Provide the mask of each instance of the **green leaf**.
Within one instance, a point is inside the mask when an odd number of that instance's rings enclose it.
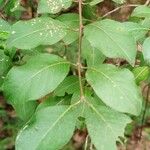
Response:
[[[82,45],[82,54],[83,58],[85,58],[88,65],[89,66],[95,66],[100,64],[104,62],[105,58],[105,57],[99,49],[93,47],[89,41],[85,38],[83,38]]]
[[[11,25],[10,27],[9,23],[2,19],[0,19],[0,40],[6,40],[8,38],[8,34],[9,34],[11,30]],[[1,43],[6,41],[0,41],[0,45],[3,45]]]
[[[150,28],[150,18],[144,18],[146,19],[142,20],[141,25],[146,28]]]
[[[63,9],[66,9],[70,7],[72,3],[72,0],[40,0],[38,8],[38,13],[48,13],[55,14],[59,12]]]
[[[22,49],[29,49],[34,48],[40,45],[51,45],[56,43],[62,39],[66,34],[65,28],[64,24],[57,20],[47,17],[40,17],[42,18],[38,18],[27,21],[20,21],[13,25],[11,34],[7,42],[8,43],[8,47],[14,47]]]
[[[11,29],[11,26],[9,25],[10,24],[5,21],[6,20],[0,19],[0,32],[8,32],[9,33]]]
[[[2,3],[3,5],[3,0],[0,0],[0,9],[2,5],[3,7]]]
[[[122,4],[126,2],[126,0],[111,0],[118,4]]]
[[[87,25],[85,28],[84,34],[86,38],[91,44],[94,47],[102,51],[102,53],[108,57],[115,58],[123,58],[127,60],[131,65],[134,65],[135,61],[136,51],[136,44],[135,40],[132,36],[127,30],[123,24],[113,20],[105,19],[106,20],[98,21],[97,22]]]
[[[94,90],[99,97],[105,104],[118,111],[128,113],[135,115],[139,115],[139,114],[141,111],[142,99],[140,94],[134,81],[134,77],[132,73],[129,70],[125,69],[119,69],[116,67],[112,65],[99,65],[99,66],[91,68],[89,68],[86,74],[86,78],[87,80]]]
[[[89,24],[91,20],[95,20],[97,17],[97,6],[85,5],[83,5],[82,10],[83,14],[82,12],[83,18],[84,16],[87,20],[88,21],[89,19]]]
[[[103,0],[92,0],[94,1],[90,2],[90,5],[93,6],[99,4],[99,3],[105,1]]]
[[[50,106],[63,105],[64,105],[64,101],[67,96],[65,98],[53,96],[55,97],[52,96],[49,96],[49,97],[39,104],[37,108],[37,111],[46,107]]]
[[[11,61],[9,57],[5,55],[3,50],[0,50],[0,86],[1,86],[8,71],[11,65]]]
[[[69,106],[53,106],[47,107],[38,111],[37,112],[31,120],[20,132],[17,137],[16,142],[16,150],[28,150],[26,149],[35,150],[56,150],[60,149],[66,144],[67,144],[72,136],[75,129],[75,125],[77,117],[78,117],[78,113],[75,108],[77,104],[76,102],[76,104]]]
[[[141,5],[137,7],[136,7],[132,13],[132,15],[130,16],[136,17],[145,18],[149,18],[150,16],[150,7],[148,6]]]
[[[20,5],[21,1],[22,0],[16,0],[14,4],[14,7],[9,11],[13,12],[18,11],[23,11],[24,10],[25,12],[26,9]]]
[[[147,80],[150,74],[150,68],[147,66],[143,66],[141,67],[136,67],[133,69],[133,73],[135,77],[135,79],[138,85],[139,84],[140,84],[141,81],[143,81]]]
[[[86,123],[89,135],[91,138],[92,142],[97,149],[100,150],[104,149],[109,150],[116,150],[116,141],[119,140],[120,137],[124,137],[124,128],[125,128],[127,124],[131,122],[131,119],[127,116],[123,114],[113,110],[107,107],[100,103],[99,102],[97,98],[91,96],[91,93],[90,93],[86,91],[84,100],[79,102],[81,103],[80,104],[77,109],[78,109],[79,115],[80,117],[84,117],[85,119],[84,123],[82,125]],[[80,94],[78,93],[76,93],[73,95],[72,102],[77,102],[80,98]]]
[[[40,98],[53,91],[64,79],[68,73],[69,69],[69,63],[61,58],[55,55],[49,54],[39,54],[39,55],[31,57],[29,60],[25,65],[17,67],[13,67],[8,74],[5,81],[4,86],[4,90],[8,100],[11,101],[16,101],[20,100],[21,101],[36,100]]]
[[[150,63],[150,37],[149,37],[144,41],[143,46],[143,53],[144,59],[149,65]]]
[[[7,73],[8,69],[10,68],[11,62],[10,58],[9,57],[5,55],[3,50],[0,50],[0,76],[1,76],[6,73]]]
[[[135,39],[137,41],[145,37],[146,33],[148,32],[149,28],[145,28],[145,27],[137,23],[131,22],[125,22],[123,23],[129,32],[131,32],[131,33]]]
[[[80,91],[79,86],[79,81],[77,76],[70,76],[66,78],[65,79],[59,86],[58,86],[54,92],[55,95],[59,96],[63,96],[66,94],[64,93],[72,94],[76,92],[79,92]],[[81,80],[84,81],[84,79]]]
[[[124,128],[125,128],[127,124],[131,122],[131,119],[127,116],[123,114],[119,113],[104,106],[97,105],[93,105],[91,102],[87,102],[88,107],[87,107],[85,111],[86,121],[87,128],[93,144],[94,144],[97,149],[98,150],[115,150],[117,149],[116,145],[116,141],[119,140],[119,137],[124,137]]]
[[[66,42],[64,43],[68,45],[77,40],[79,35],[78,31],[79,27],[79,15],[75,13],[66,13],[68,14],[64,14],[58,17],[57,19],[62,22],[66,25],[67,25],[68,29],[67,34],[63,39],[64,42]]]
[[[18,117],[24,121],[28,121],[34,113],[36,109],[37,105],[37,102],[35,101],[26,102],[24,99],[19,100],[21,99],[14,99],[16,100],[11,99],[14,101],[8,102],[8,103],[12,105],[15,110],[16,113]]]

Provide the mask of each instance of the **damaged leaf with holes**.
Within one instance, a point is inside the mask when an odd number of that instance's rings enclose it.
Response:
[[[38,18],[32,19],[28,21],[20,21],[16,23],[12,26],[11,34],[8,39],[7,44],[8,42],[8,47],[14,47],[22,49],[31,49],[36,47],[40,45],[51,45],[56,43],[62,39],[66,34],[66,26],[61,22],[48,17],[42,17]]]
[[[70,7],[72,3],[72,0],[40,0],[39,3],[38,9],[38,13],[46,13],[55,14],[61,11],[62,10],[66,9]]]

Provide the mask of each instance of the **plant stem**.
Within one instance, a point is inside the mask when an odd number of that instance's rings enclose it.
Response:
[[[80,88],[80,100],[83,100],[84,96],[83,87],[82,82],[81,67],[82,66],[81,61],[81,56],[82,42],[83,28],[82,12],[82,0],[78,0],[78,4],[79,8],[78,6],[79,10],[79,36],[78,51],[78,57],[77,64],[78,68],[77,66],[78,71],[78,75]]]
[[[89,136],[87,135],[85,142],[84,150],[87,150],[88,146]]]
[[[145,3],[146,7],[148,4],[149,6],[150,0],[147,0]]]
[[[106,17],[115,12],[122,8],[131,7],[136,7],[140,5],[133,4],[129,4],[127,5],[123,5],[116,8],[110,11],[104,15],[103,14],[102,18]]]
[[[150,89],[150,85],[148,84],[149,85],[145,87],[149,88],[147,90],[146,100],[144,108],[144,111],[142,116],[141,127],[139,135],[139,140],[143,139],[142,138],[142,133],[144,122],[146,118],[144,117],[146,117],[146,113],[148,106],[149,99]]]

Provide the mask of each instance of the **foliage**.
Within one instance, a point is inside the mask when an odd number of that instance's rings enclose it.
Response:
[[[130,117],[140,115],[142,107],[143,100],[139,86],[141,82],[146,81],[149,85],[150,79],[150,38],[148,37],[150,28],[150,7],[146,5],[137,6],[133,11],[128,21],[122,22],[97,16],[94,11],[97,5],[104,0],[89,0],[83,1],[81,0],[77,3],[70,0],[40,0],[37,9],[37,17],[27,20],[16,19],[15,21],[9,21],[0,20],[0,90],[3,92],[8,103],[12,105],[24,125],[18,134],[16,140],[16,150],[57,150],[63,148],[69,141],[73,135],[76,129],[86,128],[92,143],[97,150],[116,150],[116,141],[120,141],[124,136],[125,127],[132,121]],[[19,1],[15,0],[10,9],[6,7],[6,11],[22,11]],[[110,65],[110,60],[119,60],[124,61],[123,65],[118,65],[112,61]],[[123,0],[113,0],[116,6],[126,2]],[[73,7],[77,7],[78,4],[78,13],[75,11],[71,13],[67,11]],[[142,46],[142,53],[137,46],[138,44]],[[137,67],[137,58],[141,63]]]

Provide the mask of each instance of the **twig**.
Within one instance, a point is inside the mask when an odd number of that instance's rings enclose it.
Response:
[[[146,114],[146,111],[148,107],[149,98],[150,90],[150,85],[146,86],[148,87],[146,98],[145,107],[144,105],[144,110],[141,123],[141,128],[139,132],[139,140],[141,140],[142,136],[142,131],[143,127]]]
[[[127,5],[123,5],[116,8],[110,11],[109,12],[102,16],[102,18],[106,17],[115,12],[122,8],[132,7],[136,7],[140,5],[133,4],[129,4]]]
[[[93,150],[93,145],[91,141],[90,146],[90,150]]]
[[[78,70],[78,74],[80,89],[80,100],[83,100],[84,99],[84,95],[82,83],[81,67],[82,66],[81,63],[81,56],[82,42],[83,28],[82,12],[82,0],[78,0],[79,10],[79,41],[78,45],[79,43],[78,48],[78,58],[77,62]]]
[[[88,144],[89,136],[87,135],[85,142],[84,150],[87,150]]]
[[[6,19],[4,15],[0,12],[0,16],[2,19]]]
[[[147,5],[145,6],[149,5],[150,1],[150,0],[147,0],[144,5]]]

